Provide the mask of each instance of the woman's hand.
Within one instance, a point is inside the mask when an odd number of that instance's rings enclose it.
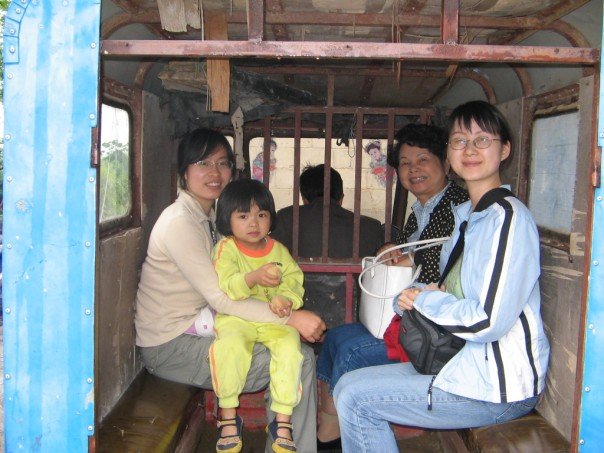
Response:
[[[409,288],[402,291],[398,298],[397,303],[399,310],[412,310],[413,308],[414,301],[417,296],[422,290],[418,288]]]
[[[276,295],[271,298],[269,305],[271,311],[277,315],[282,318],[289,315],[291,312],[292,302],[288,299],[280,295]]]
[[[312,312],[307,310],[297,310],[292,312],[290,317],[286,324],[296,329],[304,340],[313,343],[322,340],[326,327],[325,323],[319,316]]]
[[[401,310],[412,310],[414,302],[418,294],[421,293],[422,289],[416,288],[408,288],[403,290],[399,296],[397,302],[398,308]],[[444,291],[447,289],[443,283],[440,287],[435,283],[430,283],[422,290],[425,291],[435,291],[437,290]]]
[[[389,265],[404,266],[408,267],[413,266],[413,262],[408,254],[401,251],[401,249],[396,249],[384,255],[381,259],[388,259],[391,261],[387,261],[383,264]],[[391,247],[397,245],[393,243],[386,243],[378,250],[376,256]]]

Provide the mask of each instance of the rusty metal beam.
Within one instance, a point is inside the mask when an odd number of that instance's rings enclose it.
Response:
[[[248,40],[252,42],[261,42],[264,38],[264,0],[247,0],[247,14],[248,36]]]
[[[427,102],[427,104],[433,104],[439,98],[447,92],[454,78],[467,78],[474,81],[480,85],[489,103],[496,104],[497,100],[494,90],[487,78],[469,69],[460,69],[456,71],[455,75],[451,77],[436,90]]]
[[[123,9],[125,13],[134,16],[136,19],[139,15],[144,16],[148,10],[142,7],[143,0],[114,0],[113,2],[119,7]],[[146,26],[154,35],[167,39],[171,39],[173,37],[161,28],[159,14],[156,5],[155,10],[157,14],[157,21],[153,22],[143,22]]]
[[[289,41],[290,37],[285,24],[270,24],[276,41]],[[266,0],[266,7],[267,15],[271,13],[283,13],[284,9],[281,0]]]
[[[459,43],[459,4],[460,0],[443,0],[441,7],[441,31],[442,43],[453,45]]]
[[[269,9],[265,15],[265,24],[270,25],[301,25],[334,26],[349,26],[392,27],[393,19],[388,14],[368,13],[359,14],[345,13],[311,13],[299,12],[291,13]],[[543,23],[536,17],[494,17],[473,15],[459,16],[459,25],[465,28],[518,29],[538,30],[543,28]],[[156,7],[131,9],[104,20],[103,27],[112,28],[114,22],[138,23],[159,25],[160,21],[159,13]],[[437,28],[441,26],[441,17],[436,15],[414,15],[401,13],[394,18],[394,22],[400,27],[420,27]],[[235,12],[227,15],[228,24],[247,24],[247,13]],[[267,5],[273,2],[278,0],[267,0]]]
[[[589,64],[599,63],[600,53],[597,49],[589,48],[471,45],[462,45],[391,43],[345,42],[280,42],[210,41],[116,40],[103,40],[101,46],[102,55],[121,56],[191,57],[217,57],[226,58],[249,57],[267,58],[316,59],[366,59],[432,61],[523,63]]]
[[[528,30],[517,34],[508,39],[504,39],[492,44],[509,44],[521,42],[542,29],[547,29],[549,25],[588,3],[591,0],[561,0],[558,4],[551,7],[540,12],[536,17],[542,25],[534,30]]]

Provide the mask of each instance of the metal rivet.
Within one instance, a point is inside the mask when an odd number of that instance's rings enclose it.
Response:
[[[90,44],[90,47],[93,49],[97,48],[96,47],[96,43],[94,42]]]
[[[86,309],[85,312],[86,315],[91,315],[91,311],[90,309]]]
[[[7,373],[7,374],[4,375],[5,380],[9,380],[11,379],[11,375]]]
[[[20,8],[16,8],[15,12],[18,14],[21,14],[22,10]]]
[[[6,139],[4,140],[9,140],[11,139],[11,135],[10,134],[6,134],[4,138]]]
[[[580,445],[584,445],[585,444],[585,440],[584,439],[580,439],[579,442]]]
[[[12,28],[9,30],[9,32],[12,36],[13,35],[16,33],[16,30]]]
[[[96,115],[92,113],[90,115],[89,113],[89,118],[90,120],[94,120],[96,117]]]
[[[14,53],[16,50],[14,46],[10,46],[9,48],[9,52],[12,53]]]
[[[13,179],[12,176],[9,176],[5,179],[7,179],[7,182],[12,182]]]
[[[91,246],[91,242],[90,241],[86,241],[85,244],[86,247],[90,247]]]
[[[88,426],[88,431],[93,431],[93,426]]]
[[[11,73],[7,74],[7,78],[10,79],[14,78],[13,77],[13,75],[14,74]]]
[[[86,380],[88,384],[91,384],[93,382],[92,378],[87,378],[87,380]]]
[[[599,261],[598,260],[594,260],[593,263],[594,266],[598,266],[599,265]]]
[[[601,201],[603,200],[603,196],[601,195],[600,194],[597,198],[597,201]]]
[[[588,386],[586,386],[584,390],[586,391],[584,392],[590,392],[591,388]]]
[[[11,245],[10,243],[6,245],[7,250],[8,249],[12,249],[12,243]]]
[[[600,138],[604,138],[604,132],[600,132],[599,135]]]
[[[11,313],[11,309],[10,308],[6,308],[5,311],[5,313],[9,314]]]
[[[589,330],[593,330],[594,328],[594,324],[589,324],[588,327]]]
[[[91,176],[91,177],[88,178],[88,181],[92,183],[93,182],[95,181],[95,178]]]

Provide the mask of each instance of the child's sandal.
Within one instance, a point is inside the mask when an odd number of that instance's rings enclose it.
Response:
[[[291,453],[297,451],[296,446],[293,440],[293,434],[292,432],[293,428],[291,423],[285,422],[279,422],[274,420],[267,426],[266,431],[269,432],[273,440],[272,447],[273,452],[278,453]],[[287,429],[290,433],[291,439],[285,438],[278,435],[278,429],[282,428]]]
[[[219,420],[217,422],[217,427],[221,430],[219,438],[216,444],[216,453],[239,453],[242,449],[242,435],[243,421],[238,415],[235,418]],[[232,426],[233,424],[237,429],[237,434],[228,436],[222,436],[222,428],[226,426]]]

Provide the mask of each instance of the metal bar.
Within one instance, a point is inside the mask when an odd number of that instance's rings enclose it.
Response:
[[[264,118],[263,133],[263,139],[264,137],[263,146],[263,182],[266,187],[270,189],[270,148],[271,126],[271,116]]]
[[[346,273],[346,280],[345,303],[345,323],[351,323],[353,320],[353,295],[354,281],[352,273]]]
[[[422,61],[447,61],[523,63],[592,64],[599,63],[600,51],[594,48],[587,48],[516,46],[463,45],[401,43],[335,42],[293,42],[265,41],[257,43],[245,41],[123,40],[104,40],[101,46],[102,55],[121,56],[196,57],[214,57],[229,58],[246,57],[302,59],[306,58],[323,59],[370,59]]]
[[[331,109],[328,109],[326,113],[325,131],[324,178],[323,212],[322,227],[322,262],[326,262],[328,258],[329,240],[329,215],[331,199],[331,182],[330,178],[331,170],[331,149],[332,133],[333,113]]]
[[[299,246],[299,198],[300,184],[301,154],[301,112],[297,109],[294,114],[294,122],[295,126],[294,135],[294,177],[293,198],[292,202],[293,210],[292,250],[294,259],[298,260]]]
[[[264,39],[263,29],[264,19],[264,0],[247,0],[247,14],[248,36],[248,40],[255,43],[260,42]]]
[[[441,7],[441,32],[442,42],[445,44],[456,45],[459,41],[459,0],[443,0]]]
[[[356,274],[360,274],[361,270],[361,264],[353,264],[321,263],[299,262],[299,265],[303,272],[316,273],[331,273],[344,274],[349,273]]]
[[[265,15],[265,24],[270,25],[351,26],[391,27],[393,22],[392,16],[381,13],[333,13],[283,12],[269,10]],[[544,26],[542,19],[534,17],[500,17],[473,15],[464,15],[460,17],[460,26],[467,28],[514,29],[531,29],[540,30]],[[157,7],[141,8],[136,12],[119,13],[106,19],[103,23],[103,30],[109,30],[114,31],[122,26],[138,23],[159,25],[161,19]],[[438,28],[441,24],[440,16],[436,15],[399,13],[394,19],[394,23],[403,27],[417,27]],[[229,24],[247,24],[247,13],[234,12],[226,17]]]
[[[385,242],[387,243],[391,241],[392,211],[392,189],[393,177],[395,173],[389,165],[387,168],[386,187],[385,214]],[[387,139],[387,153],[393,145],[394,134],[395,118],[393,113],[389,113],[387,122],[388,126]]]
[[[356,127],[355,134],[355,175],[354,190],[353,233],[353,259],[359,258],[360,226],[361,194],[361,181],[362,165],[363,143],[363,112],[357,112],[355,122]]]
[[[434,115],[435,113],[433,109],[425,108],[392,108],[384,107],[382,108],[378,107],[374,108],[368,107],[337,107],[329,107],[330,111],[335,114],[353,114],[356,112],[362,112],[368,115],[386,115],[392,112],[397,115],[408,115],[419,116],[423,114]],[[304,113],[326,113],[328,107],[316,106],[300,106],[295,108]],[[285,109],[283,111],[289,111],[291,110]]]

